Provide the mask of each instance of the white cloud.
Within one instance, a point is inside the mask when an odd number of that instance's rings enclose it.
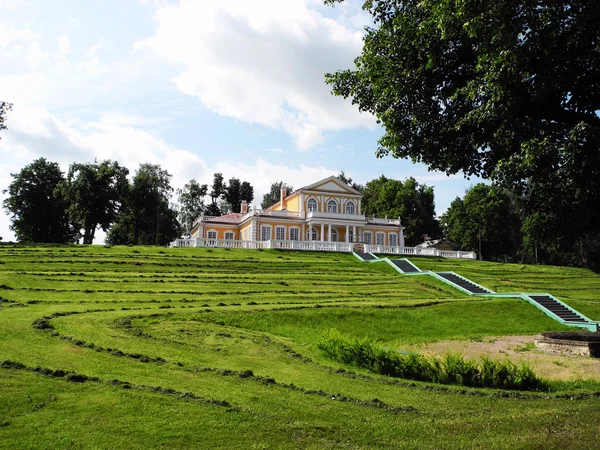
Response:
[[[344,26],[310,6],[313,0],[231,0],[223,3],[206,0],[180,0],[178,5],[158,9],[156,16],[158,27],[154,36],[137,44],[136,49],[149,49],[182,70],[174,80],[178,88],[184,93],[198,97],[205,106],[216,113],[246,122],[283,130],[294,138],[299,149],[306,150],[322,143],[324,132],[363,127],[375,128],[373,116],[359,113],[349,101],[333,97],[324,81],[324,73],[352,67],[353,58],[359,54],[362,47],[362,33]]]
[[[102,160],[107,159],[116,160],[133,173],[141,162],[159,164],[173,175],[172,184],[175,190],[194,178],[202,183],[211,184],[213,173],[222,172],[226,180],[232,177],[237,177],[252,184],[255,189],[255,205],[259,205],[263,195],[269,191],[271,182],[282,180],[296,187],[303,186],[336,172],[323,166],[314,167],[303,165],[295,167],[272,163],[260,157],[253,162],[224,161],[210,168],[201,157],[187,150],[175,147],[156,136],[134,126],[143,123],[143,119],[115,114],[106,114],[104,119],[92,122],[66,122],[54,116],[46,110],[38,108],[20,108],[10,115],[10,128],[4,131],[0,143],[0,192],[8,187],[12,179],[9,173],[17,173],[25,166],[41,156],[59,163],[65,172],[71,162],[91,162],[95,159]],[[0,234],[5,240],[14,239],[14,235],[8,230],[9,218],[3,211],[0,215]],[[7,196],[0,194],[0,202]],[[101,232],[97,239],[104,239]]]

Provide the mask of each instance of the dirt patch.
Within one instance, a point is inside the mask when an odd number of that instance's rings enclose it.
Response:
[[[428,355],[440,356],[449,351],[460,353],[471,360],[487,355],[496,359],[508,359],[515,363],[526,362],[533,368],[538,375],[547,379],[571,381],[578,380],[600,380],[600,358],[581,357],[557,355],[544,353],[535,348],[535,336],[505,336],[501,337],[488,337],[480,341],[442,341],[434,343],[414,345],[404,349]]]
[[[82,348],[75,346],[65,346],[64,349],[66,352],[75,353],[80,353],[84,350]]]

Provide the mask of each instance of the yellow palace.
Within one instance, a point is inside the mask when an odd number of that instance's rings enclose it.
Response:
[[[286,187],[282,186],[280,200],[264,210],[253,209],[249,211],[246,202],[242,202],[240,213],[230,213],[219,217],[205,216],[199,217],[194,226],[190,239],[179,239],[172,243],[172,247],[276,248],[286,249],[347,252],[358,251],[397,254],[440,254],[438,249],[428,249],[424,252],[404,246],[404,234],[400,218],[386,218],[366,217],[361,208],[362,194],[333,176],[299,189],[288,195]],[[469,257],[466,252],[448,252],[441,256],[460,257]]]

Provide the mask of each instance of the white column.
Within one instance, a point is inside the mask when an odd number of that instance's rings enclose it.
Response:
[[[361,214],[361,198],[359,198],[358,201],[358,214]]]
[[[353,225],[353,241],[356,242],[358,241],[357,236],[357,229],[356,225]]]
[[[349,237],[349,228],[350,228],[348,224],[346,227],[345,242],[348,243],[350,242]]]
[[[321,239],[319,240],[324,241],[325,241],[325,231],[324,224],[321,224],[321,236],[320,234]]]
[[[321,212],[326,212],[327,210],[325,204],[324,206],[325,199],[324,195],[321,195],[320,198],[320,204]]]
[[[328,226],[328,242],[331,242],[332,240],[332,226],[330,223]]]
[[[303,222],[301,229],[301,236],[299,238],[300,241],[304,241],[305,239],[306,234],[305,225]]]
[[[303,191],[301,194],[300,192],[300,208],[299,208],[301,213],[304,212],[304,208],[305,198]]]

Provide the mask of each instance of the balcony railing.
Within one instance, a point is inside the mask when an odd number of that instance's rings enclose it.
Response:
[[[356,214],[336,213],[328,212],[310,211],[306,213],[306,219],[331,219],[352,220],[365,222],[365,218],[364,214]]]
[[[234,240],[212,239],[193,239],[178,239],[171,244],[171,247],[199,247],[222,248],[255,249],[281,249],[313,251],[353,252],[353,243],[338,242],[308,241],[271,240],[267,241]],[[442,250],[430,248],[407,247],[364,244],[364,251],[379,254],[404,255],[427,256],[434,256],[450,258],[476,259],[477,255],[473,252],[455,251]]]
[[[365,252],[381,254],[413,255],[418,256],[433,256],[450,258],[473,259],[477,258],[476,252],[454,251],[443,250],[432,248],[404,247],[364,244]]]

